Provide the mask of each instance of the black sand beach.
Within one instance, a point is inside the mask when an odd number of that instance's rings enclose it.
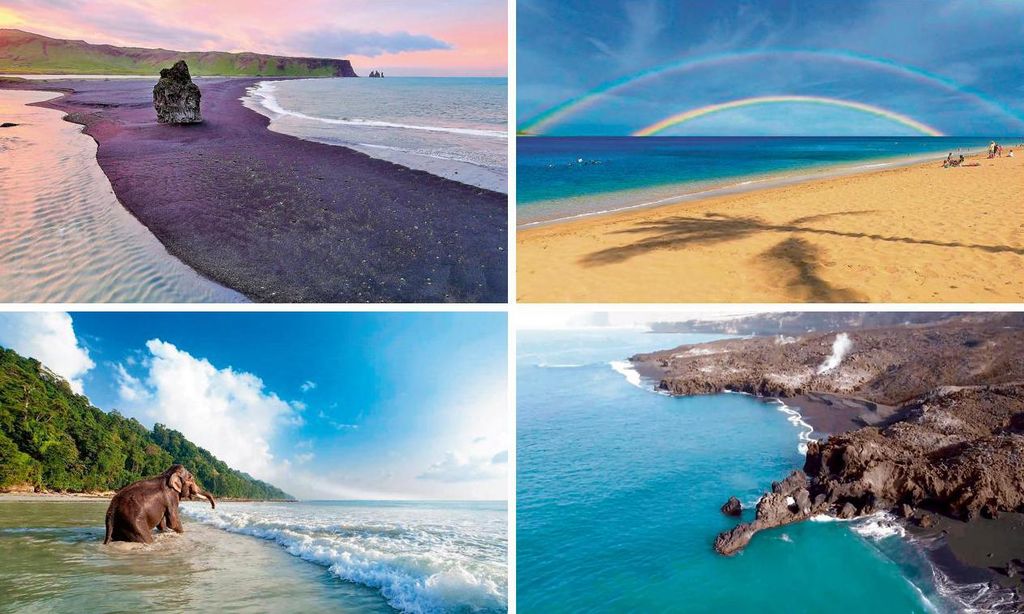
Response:
[[[121,203],[162,241],[169,252],[202,274],[259,302],[503,302],[507,295],[507,196],[401,167],[346,148],[309,142],[267,130],[269,119],[241,105],[246,88],[264,79],[201,79],[203,124],[191,126],[158,125],[152,105],[153,79],[0,82],[0,87],[64,91],[67,95],[41,105],[67,112],[69,121],[81,123],[98,144],[97,158]]]

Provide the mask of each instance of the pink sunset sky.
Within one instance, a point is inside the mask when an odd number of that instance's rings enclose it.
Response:
[[[507,72],[507,3],[503,0],[87,0],[0,0],[0,28],[16,28],[58,38],[83,39],[90,43],[163,48],[184,51],[248,51],[273,54],[341,58],[350,59],[359,75],[377,69],[391,75],[484,76],[505,76]]]

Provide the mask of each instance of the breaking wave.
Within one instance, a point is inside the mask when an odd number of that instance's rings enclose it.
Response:
[[[227,504],[214,510],[189,506],[185,513],[198,521],[226,531],[257,537],[280,544],[291,555],[325,567],[338,578],[377,589],[389,604],[400,611],[418,614],[477,612],[505,612],[507,608],[507,580],[503,512],[490,512],[483,517],[466,511],[419,507],[334,506],[327,504],[270,505],[266,504]]]

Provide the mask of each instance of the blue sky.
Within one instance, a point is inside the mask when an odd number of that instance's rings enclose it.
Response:
[[[834,1],[778,0],[619,0],[520,0],[517,4],[517,108],[520,128],[539,114],[615,79],[628,79],[660,65],[739,52],[752,52],[742,58],[697,64],[685,70],[667,72],[613,92],[543,128],[545,134],[628,134],[679,112],[751,97],[772,96],[816,96],[868,104],[911,118],[951,136],[1010,136],[1024,133],[1024,2],[1017,0],[856,0]],[[723,135],[866,135],[916,134],[904,124],[846,108],[792,103],[734,109],[701,117],[672,128],[664,134]],[[801,55],[783,52],[797,50],[815,52]]]
[[[229,463],[303,498],[386,498],[505,499],[508,449],[506,399],[507,332],[505,314],[496,313],[21,313],[0,315],[0,344],[37,358],[62,375],[103,410],[117,409],[151,427],[155,421],[171,426]]]

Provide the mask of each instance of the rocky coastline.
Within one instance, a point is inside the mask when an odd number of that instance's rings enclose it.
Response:
[[[761,531],[825,515],[843,520],[889,512],[912,531],[939,544],[934,549],[953,562],[973,567],[972,580],[983,578],[1024,597],[1024,553],[1001,544],[1020,544],[1014,532],[1024,517],[1024,317],[1020,314],[978,314],[961,316],[941,322],[811,334],[795,337],[772,336],[728,340],[635,356],[630,359],[641,374],[656,381],[658,390],[679,396],[735,391],[784,400],[785,404],[798,407],[820,437],[808,444],[804,467],[772,485],[755,506],[754,517],[715,537],[714,549],[725,556],[738,553]],[[969,539],[962,535],[982,531],[1003,536],[999,539]],[[801,399],[811,399],[810,412],[804,412]],[[735,515],[735,506],[726,504],[722,512]]]

